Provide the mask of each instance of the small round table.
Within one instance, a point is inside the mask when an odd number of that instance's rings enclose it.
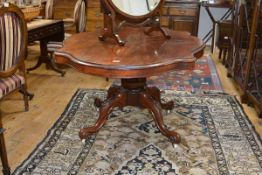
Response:
[[[114,107],[134,106],[142,108],[147,108],[152,112],[152,116],[161,133],[169,138],[172,143],[179,143],[181,139],[179,134],[174,131],[168,130],[164,125],[162,113],[162,109],[172,109],[174,105],[172,101],[165,103],[161,103],[160,90],[156,87],[147,87],[146,80],[147,77],[157,75],[167,71],[187,69],[194,69],[194,64],[196,59],[202,56],[205,45],[196,37],[191,36],[185,32],[175,32],[167,29],[172,39],[165,39],[158,31],[149,35],[144,34],[144,28],[124,28],[119,34],[126,42],[125,46],[120,46],[113,40],[109,39],[105,41],[98,41],[98,35],[94,32],[87,32],[74,35],[65,41],[64,47],[55,53],[55,59],[57,63],[70,65],[81,72],[94,75],[121,79],[121,86],[111,86],[108,91],[107,97],[105,101],[98,99],[95,100],[95,105],[100,108],[100,112],[99,117],[94,126],[81,129],[79,135],[82,140],[90,135],[97,132],[105,123],[110,113]]]

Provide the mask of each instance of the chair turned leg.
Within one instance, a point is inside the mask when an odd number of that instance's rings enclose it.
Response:
[[[220,47],[219,49],[219,59],[221,59],[222,53],[222,49]]]
[[[29,103],[28,100],[29,102],[28,98],[29,98],[27,94],[25,86],[23,88],[23,95],[24,101],[25,111],[28,111],[29,109]]]
[[[227,55],[227,49],[224,49],[223,53],[222,62],[223,66],[225,64],[225,60]]]
[[[32,100],[32,99],[34,95],[34,94],[29,93],[27,90],[26,85],[23,85],[21,90],[19,92],[23,94],[24,103],[25,107],[25,111],[28,111],[29,109],[29,102],[27,101],[31,100]]]
[[[2,163],[2,167],[3,167],[2,171],[4,175],[8,175],[12,174],[10,172],[10,167],[9,167],[7,155],[5,143],[3,132],[3,130],[4,129],[0,128],[1,132],[0,130],[1,134],[0,132],[0,154]]]

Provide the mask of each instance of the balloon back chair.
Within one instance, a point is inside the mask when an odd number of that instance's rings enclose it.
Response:
[[[25,67],[24,61],[26,48],[27,44],[27,29],[23,14],[19,8],[11,4],[8,4],[8,7],[2,7],[0,11],[0,45],[1,43],[0,52],[0,99],[1,99],[8,94],[18,89],[24,96],[25,108],[26,112],[29,108],[28,99],[33,97],[33,95],[28,93],[27,90]]]
[[[87,7],[87,1],[85,0],[77,0],[77,1],[74,8],[73,18],[69,18],[63,19],[65,25],[65,29],[69,28],[70,27],[75,26],[75,29],[76,33],[84,32],[86,29],[86,25]]]
[[[73,19],[69,18],[70,19],[64,19],[65,28],[75,25],[76,29],[76,33],[84,32],[86,31],[87,13],[87,1],[85,0],[78,0],[75,5],[74,12],[74,17]],[[48,52],[49,53],[51,58],[53,57],[53,53],[58,49],[63,47],[63,43],[65,42],[59,42],[51,41],[47,44],[47,48]],[[72,34],[66,33],[65,34],[65,40],[68,39],[71,35]],[[62,71],[62,76],[66,73]]]
[[[48,0],[46,1],[45,10],[45,19],[53,19],[54,15],[54,0]]]
[[[4,3],[2,8],[0,6],[0,101],[7,95],[12,92],[16,90],[20,90],[24,97],[25,108],[26,112],[29,108],[28,99],[33,97],[33,95],[28,93],[27,90],[24,61],[25,55],[25,51],[27,43],[27,29],[23,14],[19,8],[13,5],[8,3]],[[0,121],[0,152],[3,168],[3,172],[5,175],[10,174],[10,169],[8,164],[6,151],[4,139],[3,134],[2,122]],[[0,119],[1,120],[1,115]]]

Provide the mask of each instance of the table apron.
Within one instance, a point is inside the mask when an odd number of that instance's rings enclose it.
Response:
[[[64,39],[64,28],[63,23],[57,23],[48,26],[44,26],[40,28],[33,29],[29,31],[28,32],[28,42],[31,42],[39,40],[46,39],[54,41],[63,41]]]

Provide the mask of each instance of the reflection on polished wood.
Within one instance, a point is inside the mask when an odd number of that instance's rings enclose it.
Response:
[[[121,78],[121,86],[111,87],[108,91],[107,99],[103,102],[97,99],[94,104],[100,108],[100,114],[98,119],[94,126],[81,129],[79,138],[83,139],[96,132],[104,125],[110,112],[115,107],[123,107],[129,105],[143,108],[147,108],[152,112],[152,116],[161,133],[169,138],[172,143],[180,143],[180,135],[174,131],[170,131],[164,126],[162,113],[162,109],[173,109],[173,102],[169,102],[165,104],[161,103],[160,92],[158,88],[154,87],[147,87],[146,82],[147,77],[160,74],[172,70],[189,69],[193,69],[196,58],[202,57],[204,45],[198,38],[191,36],[185,32],[181,32],[167,31],[171,34],[171,39],[167,40],[160,35],[159,32],[154,32],[150,35],[144,35],[144,28],[126,28],[119,33],[127,41],[124,47],[120,46],[112,40],[107,40],[104,42],[98,41],[96,33],[92,32],[78,34],[71,37],[64,43],[64,47],[55,53],[55,58],[58,63],[63,64],[67,64],[72,66],[81,72],[96,75],[113,78]]]

